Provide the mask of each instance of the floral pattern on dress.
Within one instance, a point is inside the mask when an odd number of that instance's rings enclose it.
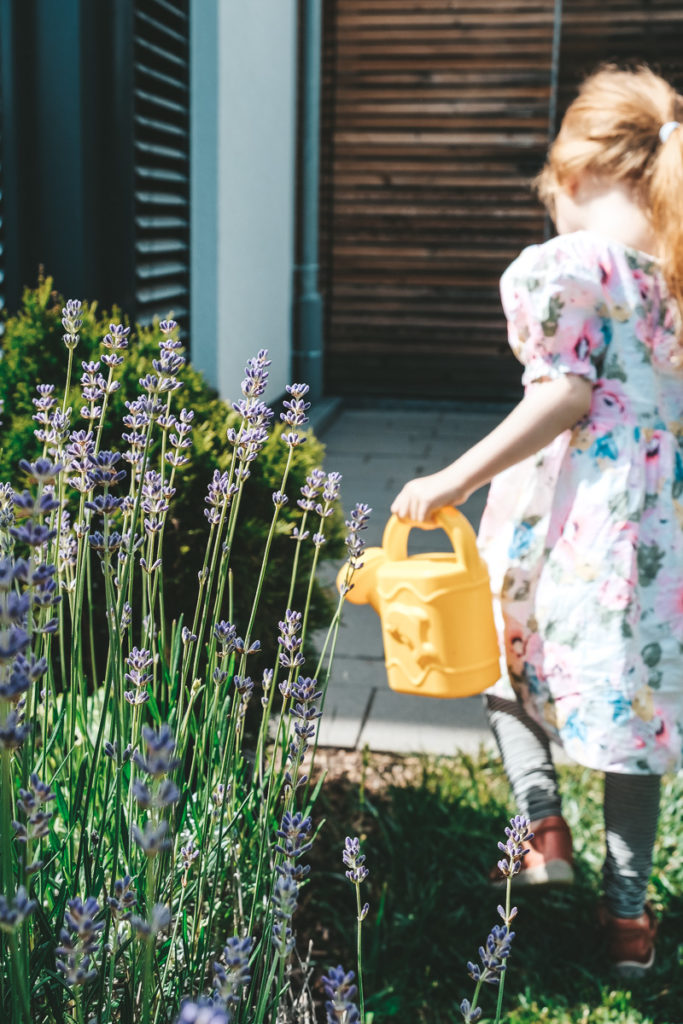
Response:
[[[480,551],[488,562],[504,656],[504,674],[493,690],[504,697],[516,696],[577,763],[605,771],[660,774],[680,767],[683,742],[683,371],[675,365],[677,313],[654,257],[583,230],[525,249],[501,278],[501,292],[512,350],[525,367],[522,380],[525,389],[567,373],[582,375],[594,383],[590,414],[541,451],[497,476],[492,482],[479,534]]]

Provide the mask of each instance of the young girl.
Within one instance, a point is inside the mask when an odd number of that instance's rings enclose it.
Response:
[[[487,696],[489,716],[519,808],[531,820],[535,838],[518,883],[569,882],[573,879],[571,836],[563,818],[548,738],[558,740],[575,761],[605,773],[605,897],[598,911],[611,959],[623,974],[643,974],[654,961],[655,917],[645,900],[657,822],[661,774],[680,767],[683,735],[683,130],[683,98],[647,68],[632,72],[606,67],[587,79],[566,115],[537,185],[560,233],[547,243],[526,248],[502,276],[501,291],[513,351],[524,365],[524,399],[498,428],[442,472],[406,483],[391,507],[401,518],[425,522],[439,506],[462,503],[477,488],[492,481],[479,536],[501,617],[508,673]]]

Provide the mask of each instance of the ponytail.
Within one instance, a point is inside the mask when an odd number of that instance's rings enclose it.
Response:
[[[649,197],[653,229],[660,243],[662,271],[670,294],[678,306],[681,324],[683,324],[683,126],[679,124],[661,143],[656,154],[649,186]],[[683,340],[679,324],[679,363],[683,357]]]
[[[585,172],[610,180],[628,182],[648,215],[658,241],[663,275],[668,290],[678,309],[678,346],[672,361],[683,366],[683,122],[683,99],[672,86],[644,65],[630,71],[606,64],[586,79],[565,115],[559,132],[550,148],[547,162],[535,182],[540,197],[552,215],[554,195],[570,181]]]

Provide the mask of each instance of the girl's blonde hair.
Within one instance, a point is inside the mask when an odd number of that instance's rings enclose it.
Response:
[[[683,99],[668,82],[643,65],[632,71],[606,65],[586,79],[566,113],[559,132],[550,149],[546,165],[536,180],[539,196],[552,214],[554,194],[584,173],[630,184],[642,206],[649,215],[653,230],[659,241],[662,270],[668,289],[683,315],[683,123],[662,142],[659,132],[664,123],[675,121],[683,122]]]

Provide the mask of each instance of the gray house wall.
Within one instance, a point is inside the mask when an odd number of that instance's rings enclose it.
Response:
[[[245,361],[263,347],[268,349],[272,357],[269,397],[280,395],[290,380],[292,287],[295,240],[295,187],[297,8],[296,0],[191,0],[191,161],[192,169],[191,222],[192,340],[193,361],[226,398],[238,397]]]

